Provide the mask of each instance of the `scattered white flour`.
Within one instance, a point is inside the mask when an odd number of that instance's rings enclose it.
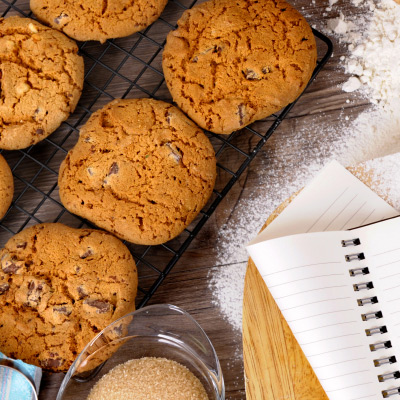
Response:
[[[210,288],[214,297],[214,303],[220,307],[222,314],[235,329],[241,331],[243,290],[247,259],[245,244],[258,233],[270,213],[281,203],[295,192],[304,187],[329,160],[336,159],[344,165],[354,165],[379,157],[384,157],[365,163],[375,182],[373,189],[386,198],[396,208],[400,210],[400,24],[400,7],[392,0],[352,0],[353,6],[362,7],[363,12],[347,16],[341,13],[339,18],[328,21],[328,30],[342,43],[347,44],[348,52],[341,60],[346,72],[352,75],[342,88],[347,92],[355,91],[369,100],[372,106],[351,121],[351,114],[347,111],[342,121],[324,127],[316,115],[313,124],[296,132],[296,136],[278,148],[268,149],[266,153],[265,168],[260,167],[259,183],[261,189],[251,197],[238,202],[233,216],[220,232],[220,239],[218,247],[219,266],[210,271]],[[319,142],[307,143],[312,134],[317,129],[324,133]],[[294,148],[299,149],[302,161],[301,166],[290,158]],[[292,173],[282,181],[282,171],[297,171],[295,177]],[[327,0],[327,4],[334,9],[338,7],[335,0]],[[335,142],[330,141],[329,137],[335,137]]]

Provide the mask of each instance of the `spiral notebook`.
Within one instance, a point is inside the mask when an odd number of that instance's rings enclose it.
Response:
[[[358,400],[365,399],[400,398],[400,217],[396,217],[398,213],[335,161],[328,166],[288,207],[274,222],[247,247],[250,254],[329,398],[333,400]],[[346,230],[362,224],[370,224],[359,228]],[[384,218],[392,218],[379,222],[375,222]]]

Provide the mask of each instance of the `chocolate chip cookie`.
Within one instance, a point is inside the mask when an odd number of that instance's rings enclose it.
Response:
[[[60,167],[59,178],[60,198],[65,207],[72,212],[89,220],[119,237],[138,244],[159,244],[174,238],[192,221],[209,199],[213,189],[216,177],[216,162],[213,147],[201,129],[194,124],[177,108],[164,102],[148,99],[132,99],[128,100],[115,100],[93,114],[81,131],[79,139],[75,147],[70,151]]]
[[[227,134],[242,128],[279,110],[297,98],[305,88],[315,67],[317,55],[315,39],[311,29],[301,14],[283,0],[260,0],[256,1],[244,0],[209,0],[184,12],[178,23],[178,29],[169,33],[163,55],[163,68],[167,85],[174,100],[182,110],[200,126],[213,132]]]
[[[88,229],[74,229],[58,223],[36,225],[26,229],[11,238],[0,252],[0,351],[11,357],[16,358],[54,372],[66,371],[79,353],[92,338],[114,320],[134,310],[134,303],[137,287],[137,275],[135,263],[129,251],[118,239],[106,232]]]
[[[4,216],[8,209],[11,203],[13,196],[14,189],[13,178],[12,173],[6,161],[2,155],[0,155],[0,220]]]
[[[167,4],[167,0],[129,0],[87,1],[65,0],[61,2],[57,0],[30,0],[30,6],[35,15],[42,21],[56,29],[60,30],[69,36],[79,41],[94,40],[104,42],[108,39],[128,36],[145,28],[155,21],[160,15]]]
[[[84,69],[83,60],[78,54],[78,48],[75,43],[60,32],[44,26],[29,18],[11,17],[4,19],[0,17],[0,149],[21,149],[37,143],[45,138],[60,126],[62,121],[66,120],[76,107],[82,90]]]

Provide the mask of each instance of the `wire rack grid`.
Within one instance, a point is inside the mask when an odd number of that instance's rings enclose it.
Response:
[[[150,97],[170,102],[172,101],[164,80],[161,65],[161,58],[166,36],[170,30],[176,28],[176,23],[183,11],[194,6],[198,0],[170,0],[160,18],[148,28],[129,37],[111,40],[103,44],[92,42],[79,43],[80,54],[85,58],[85,84],[81,99],[74,114],[53,134],[38,144],[23,150],[1,152],[11,167],[14,177],[15,191],[12,205],[0,223],[0,246],[3,246],[10,237],[28,226],[44,222],[61,222],[76,228],[93,227],[90,223],[68,212],[60,202],[57,183],[59,165],[76,142],[80,126],[85,123],[92,113],[103,106],[114,98],[129,98]],[[294,102],[276,114],[229,135],[220,135],[206,132],[214,147],[217,158],[218,176],[216,186],[209,202],[196,219],[175,239],[165,244],[157,246],[140,246],[125,242],[135,258],[139,275],[139,290],[137,306],[142,307],[147,303],[168,274],[200,231],[213,212],[272,134],[294,106]],[[27,0],[0,0],[0,15],[4,17],[15,15],[32,17]],[[332,54],[332,44],[329,39],[317,31],[313,30],[318,42],[318,63],[309,84],[313,81]]]

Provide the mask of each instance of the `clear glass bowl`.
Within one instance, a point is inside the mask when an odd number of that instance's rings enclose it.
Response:
[[[187,367],[202,383],[210,400],[225,400],[225,391],[222,373],[217,355],[209,339],[201,327],[188,313],[176,306],[166,304],[145,307],[129,314],[112,323],[96,336],[84,349],[71,366],[62,383],[56,400],[85,400],[91,389],[98,381],[104,375],[116,366],[129,360],[144,357],[162,357],[173,360]]]

